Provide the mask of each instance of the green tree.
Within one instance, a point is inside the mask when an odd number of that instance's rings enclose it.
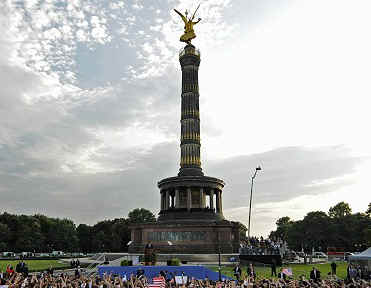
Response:
[[[92,227],[88,225],[84,224],[81,224],[77,227],[76,232],[77,232],[79,251],[80,251],[84,253],[88,253],[93,252],[92,249],[92,237],[93,239]]]
[[[43,252],[51,252],[53,251],[56,244],[55,244],[54,240],[53,233],[51,230],[53,226],[55,223],[55,219],[39,214],[37,214],[33,216],[36,220],[37,218],[40,225],[40,230],[44,238],[44,245],[42,253]]]
[[[309,243],[307,241],[307,237],[308,233],[307,233],[305,225],[302,220],[298,220],[300,221],[293,221],[287,232],[287,240],[286,240],[290,248],[297,251],[304,249],[306,251],[310,249],[309,247]]]
[[[98,231],[100,232],[95,233],[92,241],[92,248],[94,252],[107,252],[107,244],[105,245],[107,237],[103,231]]]
[[[7,247],[7,249],[6,250],[14,252],[21,252],[16,249],[16,245],[15,245],[18,238],[17,231],[17,230],[20,225],[19,221],[20,217],[16,215],[14,215],[4,212],[4,213],[0,215],[0,223],[6,224],[8,228],[9,233],[5,243],[6,243]]]
[[[129,212],[128,217],[129,222],[132,223],[141,223],[156,222],[156,218],[154,214],[150,211],[143,208],[137,208]]]
[[[276,222],[277,228],[276,233],[274,236],[283,240],[287,241],[288,235],[289,230],[292,225],[292,221],[291,221],[290,217],[287,216],[279,218]]]
[[[50,227],[47,235],[50,240],[51,250],[59,250],[67,252],[75,252],[78,248],[78,239],[75,225],[72,220],[66,219],[50,218]]]
[[[15,232],[17,236],[17,240],[15,242],[15,250],[19,252],[23,251],[28,252],[40,252],[44,244],[44,238],[41,232],[39,220],[32,216],[20,215],[18,218],[18,224]]]
[[[306,241],[308,245],[318,251],[327,249],[329,237],[328,239],[329,233],[329,229],[330,219],[326,213],[322,211],[313,211],[315,212],[310,212],[305,216],[303,220],[303,224],[305,228],[305,232],[307,241]]]
[[[7,249],[9,239],[10,231],[7,224],[1,223],[0,221],[0,252],[5,252]]]
[[[120,252],[129,250],[127,245],[131,238],[131,232],[129,229],[129,221],[123,218],[113,219],[112,229],[111,227],[113,240],[112,243],[112,250],[115,252]]]
[[[368,209],[366,211],[366,216],[367,214],[370,218],[371,214],[371,201],[368,205]]]
[[[328,213],[331,218],[339,218],[344,217],[350,215],[352,211],[348,203],[343,202],[339,202],[339,203],[329,209],[329,213]]]
[[[329,247],[335,247],[344,249],[344,251],[361,251],[371,246],[371,225],[370,208],[364,213],[357,213],[351,214],[351,209],[347,203],[341,202],[329,209],[329,216],[325,213],[321,211],[316,211],[310,212],[305,216],[303,220],[293,221],[287,217],[283,217],[277,220],[277,229],[271,232],[270,236],[277,237],[287,234],[287,239],[285,239],[288,243],[290,248],[296,250],[301,250],[303,247],[306,252],[311,252],[313,248],[324,251]]]

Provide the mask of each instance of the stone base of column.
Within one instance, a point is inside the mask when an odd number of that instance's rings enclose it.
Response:
[[[232,253],[238,253],[240,247],[239,227],[238,222],[222,221],[218,223],[184,223],[182,226],[177,223],[163,223],[141,224],[137,224],[130,227],[132,232],[131,239],[133,242],[129,247],[129,253],[143,253],[145,245],[150,241],[158,253],[181,254],[211,254],[219,252],[219,246],[221,254]],[[169,240],[173,245],[167,244]]]

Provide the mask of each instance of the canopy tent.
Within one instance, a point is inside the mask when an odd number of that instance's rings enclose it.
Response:
[[[367,260],[371,261],[371,247],[366,250],[358,254],[349,256],[349,260],[352,261]]]
[[[366,250],[358,254],[349,256],[349,260],[351,263],[355,263],[360,265],[364,267],[367,267],[371,274],[371,247]]]

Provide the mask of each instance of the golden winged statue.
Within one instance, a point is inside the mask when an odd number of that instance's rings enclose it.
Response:
[[[195,11],[192,16],[193,17],[187,18],[188,14],[188,12],[186,9],[185,16],[182,13],[175,9],[174,10],[182,19],[185,24],[184,29],[184,34],[180,37],[180,41],[189,44],[191,44],[191,40],[195,38],[196,38],[196,36],[193,27],[196,24],[201,21],[201,18],[198,18],[198,20],[194,22],[195,14],[200,6],[199,4],[197,8]]]

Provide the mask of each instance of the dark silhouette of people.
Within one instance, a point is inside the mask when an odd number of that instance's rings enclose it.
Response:
[[[276,263],[275,259],[273,259],[271,265],[271,276],[277,276],[276,267]]]
[[[332,262],[331,265],[332,275],[336,275],[336,270],[337,266],[335,262]]]
[[[234,268],[233,270],[234,274],[234,277],[235,275],[237,281],[240,281],[241,274],[242,272],[240,267],[238,263]]]
[[[281,279],[286,280],[286,276],[287,277],[285,273],[283,273],[283,268],[281,268],[281,270],[278,274],[278,278]]]
[[[317,270],[314,266],[310,272],[310,279],[315,280],[313,281],[317,281],[320,280],[321,274],[320,276],[320,272],[321,271]]]
[[[151,265],[155,265],[156,253],[155,253],[153,244],[150,242],[148,242],[145,247],[144,252],[144,261],[146,266]]]
[[[252,278],[255,279],[256,277],[256,276],[255,270],[252,264],[250,263],[247,269],[247,276]]]

